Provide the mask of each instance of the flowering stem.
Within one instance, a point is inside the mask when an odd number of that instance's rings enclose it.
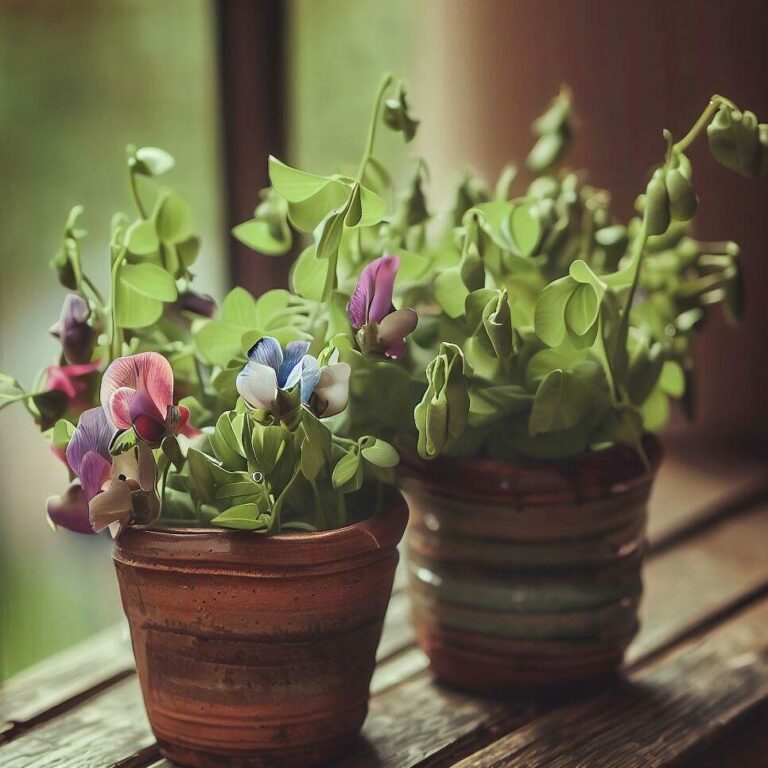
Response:
[[[131,190],[136,206],[142,219],[147,219],[147,215],[140,198],[136,180],[136,176],[132,168],[129,168],[129,174]]]
[[[674,151],[682,153],[694,142],[699,135],[706,127],[715,114],[723,104],[735,108],[733,102],[717,94],[712,96],[709,103],[695,123],[688,132],[681,140],[674,144]]]
[[[111,359],[115,359],[120,356],[122,349],[122,333],[118,326],[117,319],[117,297],[116,292],[119,269],[126,257],[128,250],[124,247],[116,257],[111,270],[111,292],[110,296],[111,304],[111,336],[110,345]]]
[[[383,99],[386,92],[393,80],[391,73],[387,73],[384,77],[379,87],[369,125],[366,143],[364,153],[358,171],[356,182],[361,183],[368,163],[371,159],[372,155],[379,115]]]

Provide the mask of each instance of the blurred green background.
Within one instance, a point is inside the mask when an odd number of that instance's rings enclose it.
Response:
[[[46,264],[55,250],[69,209],[77,203],[85,207],[84,223],[89,232],[83,254],[89,269],[105,285],[109,223],[113,212],[131,208],[123,150],[129,142],[168,148],[178,162],[168,181],[192,202],[205,247],[198,263],[199,287],[220,298],[226,290],[226,243],[222,220],[221,106],[219,102],[214,3],[203,0],[113,0],[107,3],[90,0],[0,2],[0,139],[2,148],[0,254],[0,368],[29,386],[38,370],[54,361],[57,345],[46,331],[57,318],[64,294]],[[49,530],[44,513],[46,497],[62,491],[68,479],[63,466],[52,456],[26,411],[14,405],[0,413],[0,680],[122,618],[107,536],[85,537]],[[374,0],[298,0],[287,5],[286,74],[289,160],[321,172],[355,162],[361,147],[372,96],[382,72],[389,68],[407,76],[415,9],[407,0],[379,3]]]

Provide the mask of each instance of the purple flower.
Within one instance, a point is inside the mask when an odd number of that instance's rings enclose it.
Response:
[[[96,342],[97,332],[88,322],[91,313],[87,302],[80,296],[76,294],[68,294],[65,298],[59,319],[50,329],[50,333],[61,341],[64,357],[69,364],[81,364],[90,362]]]
[[[394,283],[400,263],[399,257],[385,255],[368,264],[363,270],[348,305],[347,310],[351,325],[356,332],[358,343],[363,353],[383,354],[394,359],[401,357],[406,352],[405,338],[415,330],[418,320],[416,312],[411,309],[396,310],[392,303]]]
[[[79,533],[93,533],[89,516],[89,502],[101,492],[104,485],[109,479],[113,463],[108,449],[116,433],[109,423],[102,408],[98,407],[83,412],[66,451],[67,464],[75,478],[63,495],[49,498],[47,504],[48,517],[54,524]]]

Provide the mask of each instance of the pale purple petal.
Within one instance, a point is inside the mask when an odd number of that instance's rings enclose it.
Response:
[[[277,373],[283,362],[283,353],[280,344],[274,337],[264,336],[255,343],[248,352],[248,358],[250,362],[270,367]]]
[[[102,490],[102,486],[109,479],[111,470],[111,463],[97,453],[90,451],[84,456],[80,466],[80,481],[84,493],[86,504]]]
[[[310,345],[308,341],[297,341],[286,344],[284,358],[277,374],[278,387],[284,388],[288,377],[296,366],[306,354]]]
[[[78,424],[66,450],[66,458],[70,468],[76,475],[80,475],[80,466],[85,455],[89,452],[94,452],[108,461],[110,457],[109,448],[115,435],[115,430],[110,424],[102,407],[96,407],[83,412],[80,416]]]
[[[236,387],[238,392],[248,404],[255,408],[268,409],[274,401],[277,395],[277,382],[276,371],[270,366],[255,362],[248,362],[236,378]]]
[[[373,296],[370,302],[367,321],[379,323],[392,309],[392,300],[394,284],[400,262],[399,256],[383,256],[372,263],[369,267],[377,266],[374,273],[374,285]]]
[[[393,359],[401,357],[405,352],[406,347],[404,339],[415,330],[418,323],[418,315],[413,309],[401,309],[387,315],[379,324],[379,340],[384,348],[387,356]]]
[[[348,316],[352,327],[358,331],[367,321],[368,310],[374,289],[374,270],[371,270],[375,262],[366,267],[362,272],[347,307]]]
[[[351,371],[349,364],[341,362],[322,368],[320,377],[315,389],[315,394],[318,400],[319,408],[318,416],[323,417],[333,416],[343,411],[347,404],[349,392],[349,382]]]

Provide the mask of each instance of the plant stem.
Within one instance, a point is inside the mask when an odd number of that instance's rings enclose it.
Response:
[[[136,179],[136,176],[132,169],[129,169],[129,173],[131,190],[136,206],[142,219],[147,219],[147,215],[139,195]]]
[[[383,99],[386,92],[393,80],[392,73],[387,73],[384,77],[379,87],[369,125],[366,143],[362,160],[358,170],[357,179],[358,184],[362,181],[367,165],[372,155],[379,115]]]
[[[685,136],[673,146],[675,152],[684,152],[696,139],[705,128],[723,103],[734,108],[736,107],[730,100],[718,95],[713,95],[708,104],[697,120]]]
[[[111,334],[110,345],[111,359],[113,360],[120,356],[122,352],[122,333],[118,327],[117,318],[117,300],[116,291],[119,269],[127,254],[127,249],[124,247],[115,259],[111,271],[111,292],[110,296]]]

